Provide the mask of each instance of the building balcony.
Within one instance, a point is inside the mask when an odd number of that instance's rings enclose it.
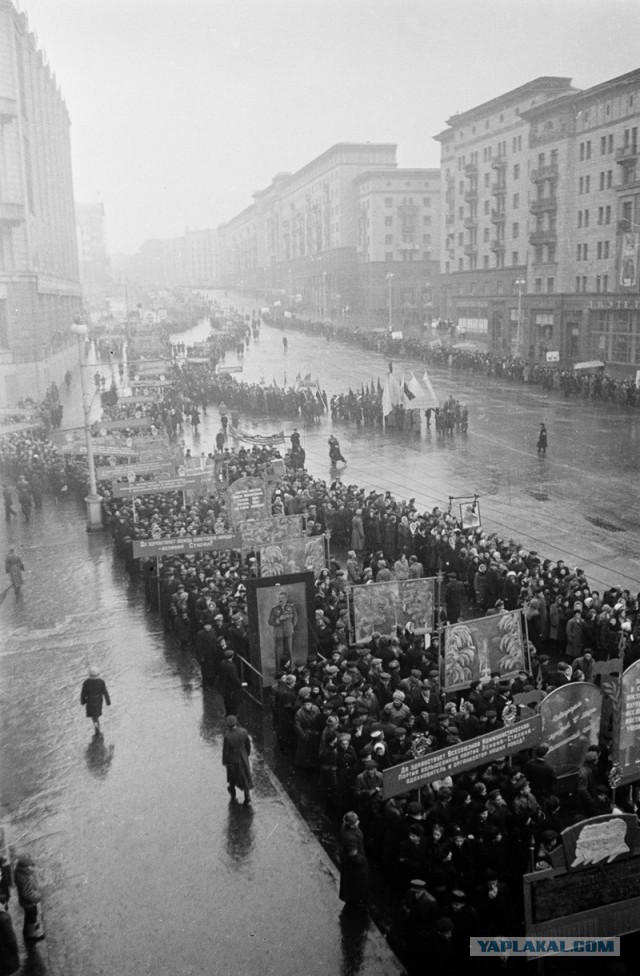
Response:
[[[555,229],[548,229],[532,232],[529,236],[529,243],[534,246],[538,245],[551,244],[557,243],[557,233]]]
[[[477,175],[478,171],[478,166],[474,163],[467,163],[464,168],[465,175],[469,177]]]
[[[557,208],[557,199],[555,195],[544,197],[530,201],[529,209],[532,214],[536,214],[551,211],[555,211]]]
[[[506,214],[503,210],[491,209],[491,222],[498,224],[504,223],[506,219]]]
[[[465,244],[463,249],[466,256],[472,256],[478,253],[478,247],[477,243],[469,243]]]
[[[635,161],[638,156],[638,145],[635,143],[630,143],[624,145],[616,150],[615,157],[617,163],[624,164]]]
[[[544,180],[558,180],[558,169],[557,165],[551,164],[549,165],[541,166],[531,171],[530,177],[533,182],[538,182]]]
[[[491,160],[491,165],[493,169],[500,171],[506,168],[507,162],[505,157],[498,157]]]
[[[17,103],[15,99],[4,97],[0,97],[0,124],[5,124],[10,123],[13,119],[17,117]]]
[[[506,194],[507,187],[505,183],[501,181],[496,181],[491,186],[491,195],[501,195]]]
[[[417,251],[420,249],[420,245],[413,241],[403,241],[398,244],[398,249],[401,251]]]
[[[618,193],[636,192],[640,186],[640,177],[636,177],[635,172],[630,179],[626,182],[616,185],[615,188]],[[631,169],[624,172],[630,173]]]
[[[466,203],[474,202],[478,200],[478,189],[469,189],[464,195],[464,199]]]
[[[490,241],[490,250],[493,252],[503,252],[506,246],[504,240],[496,238]]]
[[[474,229],[477,225],[477,217],[468,217],[464,219],[464,225],[465,229],[469,230]]]
[[[25,217],[25,213],[24,204],[13,202],[0,201],[0,223],[14,224],[18,224],[24,221]]]

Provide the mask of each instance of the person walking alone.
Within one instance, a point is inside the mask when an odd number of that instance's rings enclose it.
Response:
[[[240,726],[236,715],[227,715],[226,719],[227,729],[223,738],[222,764],[226,767],[227,777],[227,788],[232,800],[236,801],[236,789],[241,789],[244,793],[244,805],[251,805],[251,791],[253,784],[249,759],[251,752],[251,740],[247,730]]]
[[[101,736],[100,719],[102,713],[103,699],[109,707],[111,703],[106,685],[103,679],[99,677],[99,672],[97,667],[91,667],[89,670],[89,676],[83,683],[81,693],[81,705],[86,706],[86,716],[92,719],[96,736]]]
[[[10,488],[3,484],[3,496],[5,516],[5,521],[10,522],[12,516],[17,516],[17,512],[13,507],[13,497]]]
[[[541,422],[537,443],[537,451],[543,455],[546,455],[547,443],[547,430],[545,424]]]

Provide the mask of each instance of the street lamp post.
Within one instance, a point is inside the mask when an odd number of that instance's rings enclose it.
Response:
[[[526,279],[518,278],[515,283],[518,288],[518,312],[516,344],[515,355],[517,358],[522,356],[522,343],[523,339],[522,328],[522,288],[526,286]]]
[[[86,347],[89,339],[87,326],[83,324],[72,324],[70,331],[77,336],[78,345],[84,426],[89,474],[89,495],[84,499],[87,506],[87,531],[99,531],[103,529],[101,508],[102,504],[102,498],[97,492],[97,488],[91,429],[90,415],[91,403],[88,396],[86,380],[86,372],[88,365],[86,354]]]
[[[323,270],[322,275],[323,299],[323,318],[327,318],[327,272]]]
[[[393,313],[392,290],[392,284],[394,275],[391,271],[385,275],[388,283],[388,326],[389,332],[393,331]]]

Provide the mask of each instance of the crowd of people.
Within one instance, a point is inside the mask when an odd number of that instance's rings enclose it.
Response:
[[[269,323],[277,327],[324,335],[329,339],[337,339],[392,358],[408,357],[432,366],[447,367],[519,383],[527,383],[540,386],[545,390],[561,392],[564,396],[606,402],[636,409],[640,408],[640,389],[632,379],[617,378],[608,374],[603,366],[577,369],[565,369],[556,364],[536,362],[532,352],[525,358],[473,348],[473,343],[441,342],[430,335],[426,338],[394,338],[383,330],[372,331],[359,328],[347,328],[295,316],[285,319],[272,315],[268,317]]]
[[[422,972],[427,957],[431,976],[469,972],[469,935],[517,934],[522,928],[522,874],[532,866],[546,866],[564,827],[583,818],[617,809],[637,811],[636,788],[612,794],[607,778],[610,765],[606,734],[569,781],[558,782],[545,744],[384,801],[382,794],[383,769],[517,721],[524,711],[515,699],[519,692],[549,692],[570,682],[590,681],[595,661],[622,657],[625,667],[640,657],[639,595],[617,585],[598,592],[583,572],[477,528],[467,528],[447,509],[420,511],[415,501],[337,481],[328,482],[290,465],[271,489],[272,514],[304,515],[307,535],[330,531],[335,557],[314,582],[314,618],[309,625],[309,657],[298,666],[282,654],[271,701],[273,728],[278,745],[303,776],[309,775],[340,828],[341,896],[349,907],[362,907],[369,899],[367,862],[374,862],[396,897],[397,909],[388,921],[388,937],[412,974]],[[249,660],[248,581],[259,575],[259,551],[221,551],[169,556],[142,566],[146,611],[159,613],[165,629],[200,663],[203,686],[220,692],[228,717],[243,709],[243,660]],[[280,454],[273,447],[225,448],[225,471],[207,494],[187,504],[181,492],[145,494],[132,499],[117,499],[103,482],[104,517],[118,550],[133,573],[139,568],[132,551],[133,540],[211,534],[229,525],[225,486],[245,474],[260,475]],[[520,672],[505,679],[498,674],[463,691],[446,695],[441,683],[441,627],[445,622],[521,608],[527,622],[530,658]],[[438,576],[438,607],[433,631],[424,635],[407,626],[354,643],[347,594],[349,585]],[[0,461],[5,478],[32,495],[34,485],[59,497],[62,487],[86,492],[86,462],[60,453],[43,429],[4,436],[0,441]],[[181,423],[194,403],[236,406],[233,395],[248,392],[231,377],[210,372],[203,382],[198,363],[175,369],[175,387],[167,396]],[[265,399],[263,414],[274,405]]]

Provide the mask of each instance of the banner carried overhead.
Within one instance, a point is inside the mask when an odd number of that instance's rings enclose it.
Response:
[[[468,687],[475,680],[489,680],[492,673],[498,673],[502,676],[514,675],[525,667],[522,615],[520,609],[508,613],[496,614],[447,626],[445,633],[445,687],[448,692]]]
[[[640,778],[640,661],[636,661],[624,671],[621,678],[619,706],[616,718],[615,753],[619,778],[617,784],[624,784]]]
[[[366,640],[372,633],[377,632],[385,636],[396,636],[398,626],[403,628],[410,623],[416,631],[430,631],[433,627],[435,579],[392,580],[373,584],[352,586],[350,591],[354,617],[355,641]]]
[[[417,378],[413,372],[409,378],[405,378],[403,385],[404,403],[405,409],[412,410],[418,409],[421,410],[434,409],[439,406],[439,402],[427,373],[425,370],[421,379]]]
[[[554,769],[557,775],[575,772],[582,764],[590,746],[597,745],[599,740],[602,699],[602,694],[595,685],[585,682],[576,682],[561,686],[550,693],[539,705],[543,723],[542,733],[543,741],[550,747],[545,759]]]

